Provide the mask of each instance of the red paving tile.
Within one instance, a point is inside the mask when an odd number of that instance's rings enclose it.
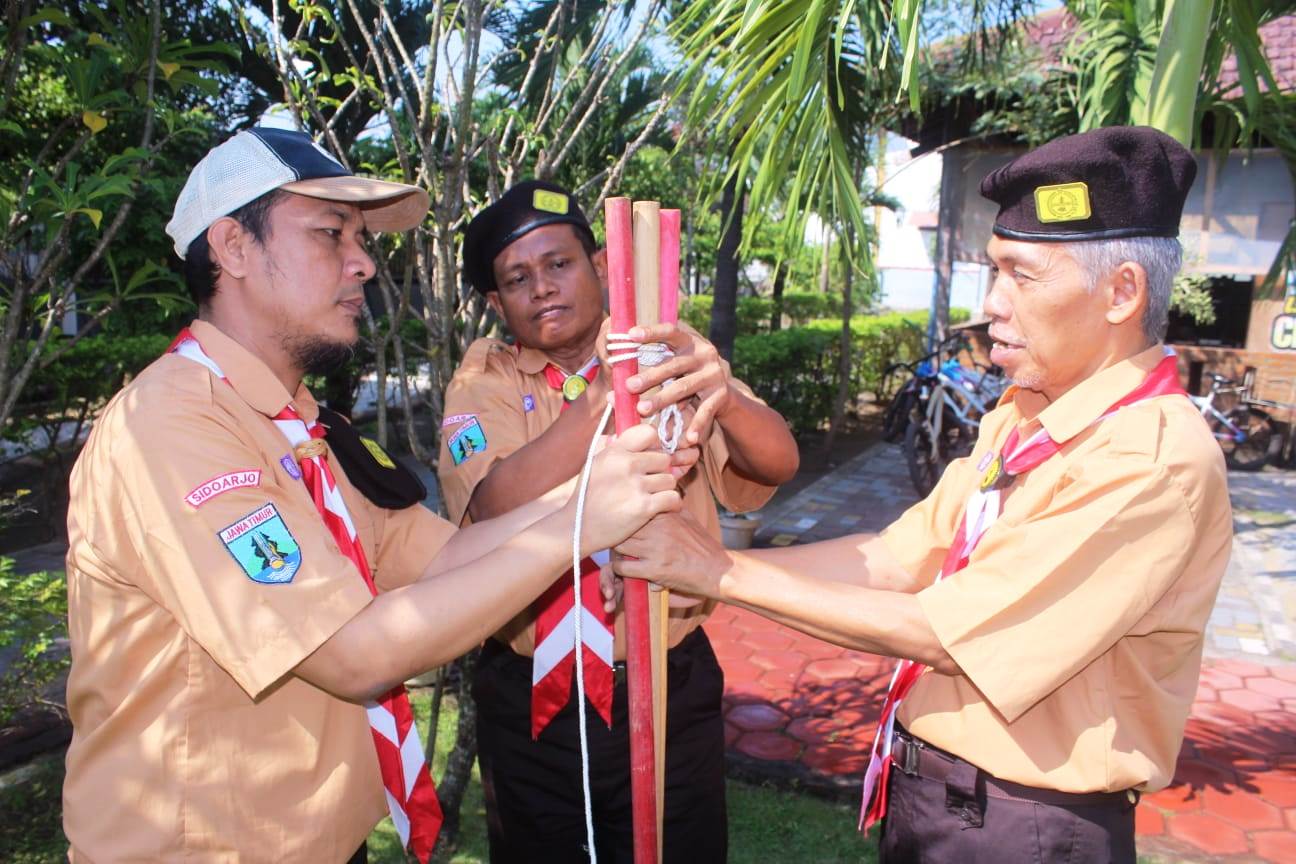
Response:
[[[1270,667],[1263,666],[1252,662],[1233,659],[1223,659],[1212,661],[1211,668],[1244,678],[1258,676],[1264,676],[1269,674]]]
[[[1248,712],[1277,711],[1282,707],[1277,699],[1248,689],[1233,689],[1219,691],[1219,699],[1221,703],[1234,706]]]
[[[1252,840],[1256,853],[1264,859],[1277,864],[1288,864],[1296,860],[1296,834],[1291,831],[1261,831],[1252,835]]]
[[[1247,689],[1278,699],[1296,699],[1296,682],[1282,680],[1271,676],[1247,679]]]
[[[854,680],[860,678],[860,668],[857,664],[846,658],[816,660],[805,667],[805,673],[808,680],[816,680],[821,682],[830,683],[842,680]]]
[[[766,731],[772,731],[781,729],[788,723],[788,717],[785,713],[770,705],[756,703],[736,706],[729,711],[726,716],[725,720],[743,732]]]
[[[1208,813],[1218,817],[1246,831],[1281,828],[1283,824],[1281,811],[1276,807],[1249,793],[1236,788],[1225,789],[1207,788],[1204,794],[1203,809]]]
[[[1182,814],[1169,821],[1169,835],[1187,842],[1206,853],[1214,855],[1239,854],[1247,852],[1249,847],[1244,832],[1238,828],[1214,816],[1203,814]]]
[[[738,751],[754,758],[770,761],[787,761],[796,759],[801,753],[801,745],[787,736],[774,732],[747,732],[739,738],[735,746]]]
[[[1137,836],[1154,836],[1163,834],[1165,829],[1165,819],[1155,807],[1140,804],[1135,811],[1135,830]]]
[[[1204,665],[1199,680],[1199,686],[1204,685],[1215,690],[1226,689],[1236,689],[1243,686],[1242,678],[1211,665]]]
[[[1145,797],[1135,813],[1138,836],[1161,839],[1176,850],[1193,850],[1190,860],[1247,861],[1296,862],[1296,666],[1267,667],[1241,660],[1213,660],[1203,668],[1172,785]],[[777,762],[798,762],[812,773],[834,778],[861,777],[894,661],[832,646],[740,610],[726,608],[715,637],[716,651],[726,675],[726,746],[755,759]]]

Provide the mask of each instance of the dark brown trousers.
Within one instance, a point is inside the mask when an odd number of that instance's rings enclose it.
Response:
[[[902,743],[894,748],[897,760],[890,773],[887,810],[880,846],[881,864],[955,864],[1135,864],[1134,817],[1137,794],[1109,793],[1078,795],[1035,789],[1001,781],[961,759],[919,742],[918,746]]]

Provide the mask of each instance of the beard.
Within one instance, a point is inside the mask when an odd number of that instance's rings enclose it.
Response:
[[[284,336],[282,343],[283,348],[293,360],[295,365],[307,374],[320,375],[326,374],[344,365],[351,360],[355,352],[355,342],[340,342],[313,335]]]

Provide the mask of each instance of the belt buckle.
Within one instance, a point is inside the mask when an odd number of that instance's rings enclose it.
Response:
[[[897,762],[899,769],[909,776],[917,776],[922,747],[922,742],[912,738],[897,735],[897,740],[904,745],[901,755],[901,759]]]

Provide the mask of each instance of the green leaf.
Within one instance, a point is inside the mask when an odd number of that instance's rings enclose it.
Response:
[[[24,29],[43,23],[52,23],[69,28],[75,28],[76,24],[71,17],[59,9],[46,7],[18,21],[18,27]]]

